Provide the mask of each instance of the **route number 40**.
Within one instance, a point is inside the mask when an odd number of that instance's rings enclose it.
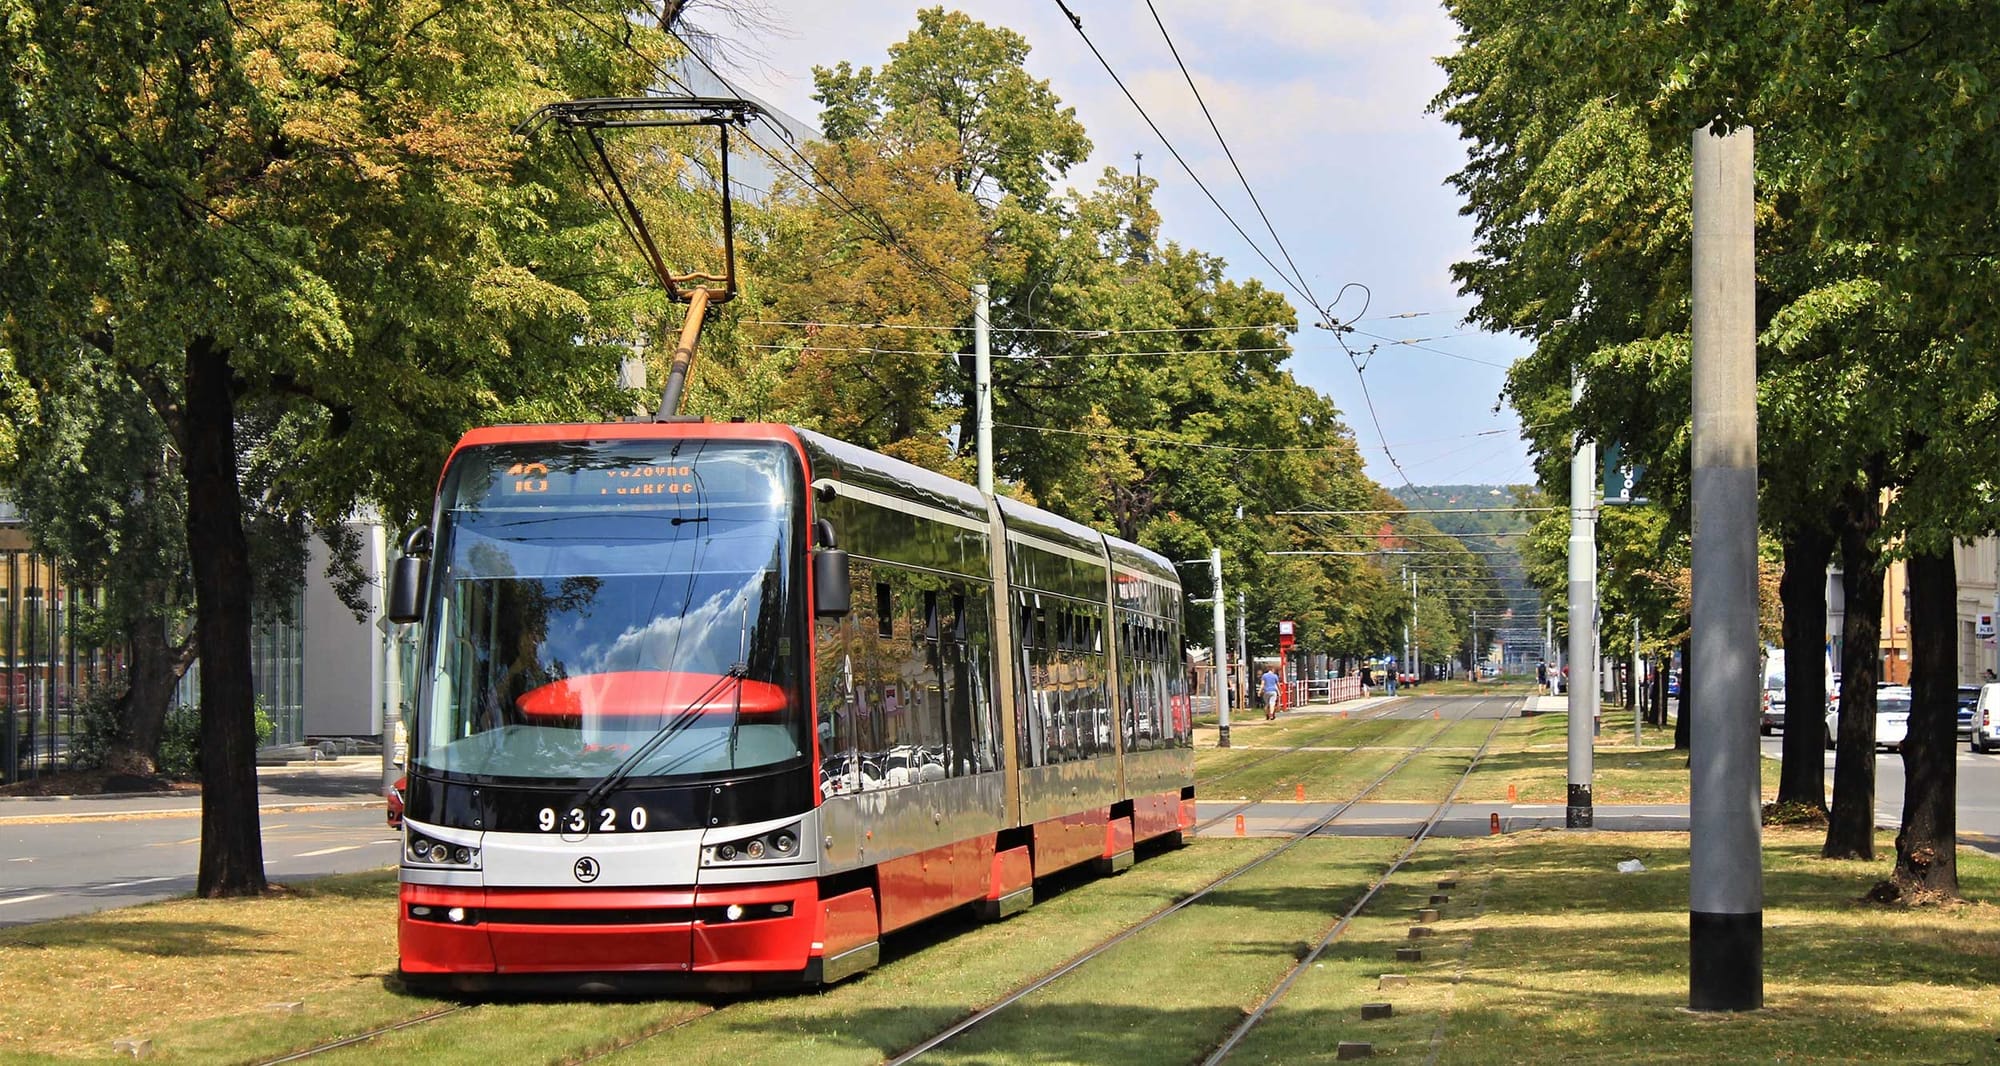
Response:
[[[604,808],[595,812],[596,826],[589,825],[592,819],[582,808],[574,807],[559,813],[554,807],[542,807],[538,814],[538,828],[544,832],[564,831],[569,833],[598,832],[614,832],[620,829],[620,812],[613,808]],[[635,806],[625,813],[625,827],[632,831],[642,831],[647,827],[647,810],[642,806]]]

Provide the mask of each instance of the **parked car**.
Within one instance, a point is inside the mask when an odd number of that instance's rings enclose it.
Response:
[[[1761,695],[1760,734],[1767,736],[1784,730],[1786,713],[1786,695],[1784,677],[1780,675],[1774,679],[1767,677]]]
[[[1910,692],[1907,686],[1889,686],[1877,689],[1876,700],[1875,743],[1878,748],[1899,750],[1907,736],[1910,701]],[[1828,711],[1826,719],[1828,748],[1836,747],[1839,709]]]
[[[1987,683],[1979,687],[1972,715],[1972,728],[1969,741],[1969,748],[1975,752],[1984,753],[2000,748],[2000,683]]]
[[[1956,734],[1959,739],[1969,739],[1973,732],[1974,711],[1981,689],[1980,685],[1959,685],[1957,692],[1957,715]]]
[[[399,777],[386,793],[385,798],[387,808],[386,815],[387,825],[392,828],[401,828],[405,809],[405,797],[407,786],[407,777]]]
[[[1678,698],[1681,694],[1681,678],[1679,672],[1670,672],[1668,677],[1667,690],[1667,695],[1671,698]]]

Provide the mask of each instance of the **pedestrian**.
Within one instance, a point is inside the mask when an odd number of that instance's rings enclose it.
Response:
[[[1983,678],[1985,682],[1993,682],[1997,679],[1994,669],[1988,668],[1983,672]]]
[[[1360,668],[1360,678],[1363,691],[1365,695],[1371,691],[1373,680],[1372,670],[1370,664],[1364,661]]]
[[[1400,679],[1399,672],[1399,663],[1393,658],[1385,662],[1385,681],[1386,693],[1392,696],[1396,694]]]
[[[1264,703],[1266,720],[1274,719],[1277,711],[1277,697],[1279,686],[1279,678],[1274,669],[1268,667],[1261,677],[1262,698]]]
[[[1536,671],[1538,693],[1545,695],[1549,693],[1549,681],[1548,670],[1546,661],[1538,661]]]

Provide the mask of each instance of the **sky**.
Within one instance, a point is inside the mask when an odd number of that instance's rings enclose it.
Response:
[[[1458,295],[1449,269],[1472,252],[1472,227],[1447,179],[1466,159],[1455,130],[1426,108],[1445,80],[1434,59],[1455,48],[1456,27],[1441,8],[1400,0],[1153,0],[1154,7],[1309,290],[1354,330],[1349,346],[1379,345],[1360,370],[1324,329],[1301,328],[1289,367],[1300,381],[1331,396],[1354,433],[1371,477],[1385,486],[1529,482],[1533,475],[1514,411],[1499,404],[1506,365],[1527,351],[1526,341],[1469,330],[1462,322],[1471,301]],[[1075,111],[1094,144],[1094,155],[1065,176],[1070,186],[1091,187],[1107,165],[1129,173],[1136,163],[1158,183],[1163,238],[1225,258],[1231,275],[1283,290],[1283,283],[1182,170],[1053,0],[959,0],[948,5],[984,23],[1018,31],[1032,46],[1026,68]],[[879,68],[916,25],[917,2],[826,3],[822,0],[759,0],[764,26],[733,27],[715,8],[691,5],[688,20],[759,55],[725,55],[723,70],[740,88],[807,122],[817,122],[811,68],[839,62]],[[1144,0],[1067,0],[1094,44],[1192,169],[1272,260],[1286,262],[1235,176]],[[1303,324],[1313,317],[1300,296],[1290,295]]]

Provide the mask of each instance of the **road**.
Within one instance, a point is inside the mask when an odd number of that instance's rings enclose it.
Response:
[[[125,798],[88,797],[66,800],[7,800],[0,803],[0,926],[11,926],[188,894],[195,890],[199,856],[200,823],[199,796],[150,796]],[[325,767],[260,772],[260,816],[267,878],[277,882],[387,867],[397,862],[400,837],[386,826],[379,788],[380,762],[353,760]]]
[[[1958,828],[1962,841],[1993,851],[2000,851],[2000,754],[1979,754],[1969,751],[1961,741],[1957,747]],[[1904,784],[1903,763],[1900,753],[1878,752],[1876,759],[1876,817],[1878,825],[1892,828],[1900,826]],[[1764,757],[1776,761],[1780,756],[1782,735],[1760,738]],[[1828,750],[1824,755],[1830,799],[1835,753]]]

